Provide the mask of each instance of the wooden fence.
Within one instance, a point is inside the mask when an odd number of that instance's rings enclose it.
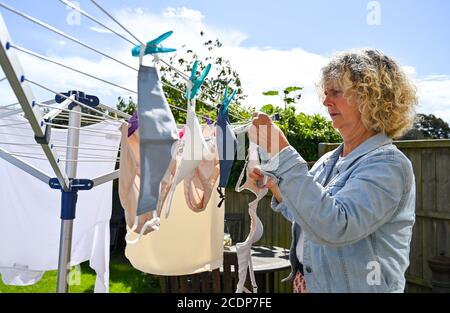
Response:
[[[438,255],[450,256],[450,140],[418,140],[416,141],[395,141],[395,145],[411,160],[414,170],[416,185],[416,222],[413,229],[413,235],[410,254],[410,266],[406,272],[407,284],[407,292],[431,292],[431,272],[427,262],[429,258]],[[291,225],[280,214],[274,213],[270,207],[271,196],[267,195],[260,203],[258,210],[258,214],[264,225],[264,234],[261,241],[256,244],[271,246],[277,246],[289,248],[291,239]],[[254,199],[253,195],[247,192],[237,193],[232,190],[227,190],[225,203],[226,219],[226,224],[231,234],[234,242],[244,240],[249,228],[249,217],[247,213],[248,203]],[[275,292],[291,292],[291,286],[278,282],[287,275],[288,270],[275,276]],[[319,144],[319,156],[336,148],[338,144]]]

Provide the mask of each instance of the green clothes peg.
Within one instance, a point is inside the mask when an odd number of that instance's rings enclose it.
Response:
[[[211,68],[211,64],[208,64],[202,74],[197,78],[197,75],[198,61],[196,60],[193,65],[192,72],[190,78],[191,86],[187,88],[186,97],[190,100],[192,100],[197,94],[200,88],[209,72]]]
[[[173,52],[177,50],[173,48],[170,48],[158,47],[159,44],[173,34],[173,31],[170,31],[163,34],[157,38],[146,43],[145,47],[146,45],[145,51],[143,55],[159,53],[164,53]],[[141,45],[136,45],[132,50],[132,55],[135,57],[139,57],[141,52]]]
[[[222,114],[224,114],[227,110],[230,103],[236,94],[237,90],[235,90],[230,94],[232,95],[228,96],[228,86],[226,86],[226,88],[224,92],[223,99],[219,107],[220,107]]]

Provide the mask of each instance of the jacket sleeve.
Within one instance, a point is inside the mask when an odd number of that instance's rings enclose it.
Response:
[[[284,202],[279,202],[274,198],[276,197],[272,196],[271,205],[272,210],[274,211],[282,214],[284,218],[291,222],[292,222],[295,220],[293,214],[289,211]]]
[[[284,201],[277,206],[282,213],[284,207],[291,214],[293,218],[308,234],[311,239],[318,243],[333,246],[342,246],[351,244],[369,235],[393,216],[404,197],[406,183],[403,165],[400,160],[394,158],[389,160],[382,155],[375,155],[360,163],[342,188],[333,196],[310,175],[305,162],[294,148],[288,147],[275,156],[261,169],[279,178],[279,187]]]

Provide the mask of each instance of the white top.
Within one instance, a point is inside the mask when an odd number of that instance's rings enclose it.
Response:
[[[60,218],[61,192],[50,187],[32,176],[0,158],[0,175],[3,180],[0,191],[0,273],[6,285],[30,285],[39,281],[44,271],[57,269],[60,234]],[[71,264],[73,266],[90,259],[90,266],[96,271],[95,292],[109,292],[109,240],[110,234],[109,225],[112,203],[112,180],[87,191],[79,191],[73,230]],[[95,158],[89,154],[96,154],[99,159],[114,160],[117,156],[120,139],[119,123],[111,122],[104,122],[82,128],[92,132],[80,131],[80,145],[86,147],[95,147],[99,145],[108,145],[110,149],[92,151],[84,149],[79,152],[79,160]],[[43,155],[42,151],[31,144],[36,143],[29,123],[16,128],[2,128],[0,142],[27,144],[22,146],[15,146],[13,151],[25,154],[39,153]],[[79,162],[77,177],[89,179],[112,172],[115,166],[114,162]],[[23,158],[30,164],[47,173],[53,173],[48,160]],[[65,145],[68,130],[52,129],[52,140]],[[21,117],[15,116],[0,120],[0,125],[20,124],[27,121]],[[59,153],[63,159],[65,154],[63,148]],[[72,279],[77,279],[75,274]]]

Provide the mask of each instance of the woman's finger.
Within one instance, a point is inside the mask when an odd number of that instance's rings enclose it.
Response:
[[[269,178],[269,179],[266,184],[266,187],[270,189],[271,188],[273,188],[276,184],[272,178]]]
[[[250,178],[254,180],[261,179],[262,177],[263,176],[254,172],[251,172],[248,174]]]
[[[270,117],[266,114],[261,112],[256,112],[258,113],[254,113],[253,116],[252,123],[257,127],[259,127],[261,125],[268,125],[272,124],[272,121]]]
[[[252,173],[253,173],[260,176],[261,177],[263,177],[264,176],[261,171],[259,167],[257,166],[253,169]]]
[[[258,130],[255,125],[251,124],[248,130],[249,141],[253,142],[257,144],[258,144]]]

